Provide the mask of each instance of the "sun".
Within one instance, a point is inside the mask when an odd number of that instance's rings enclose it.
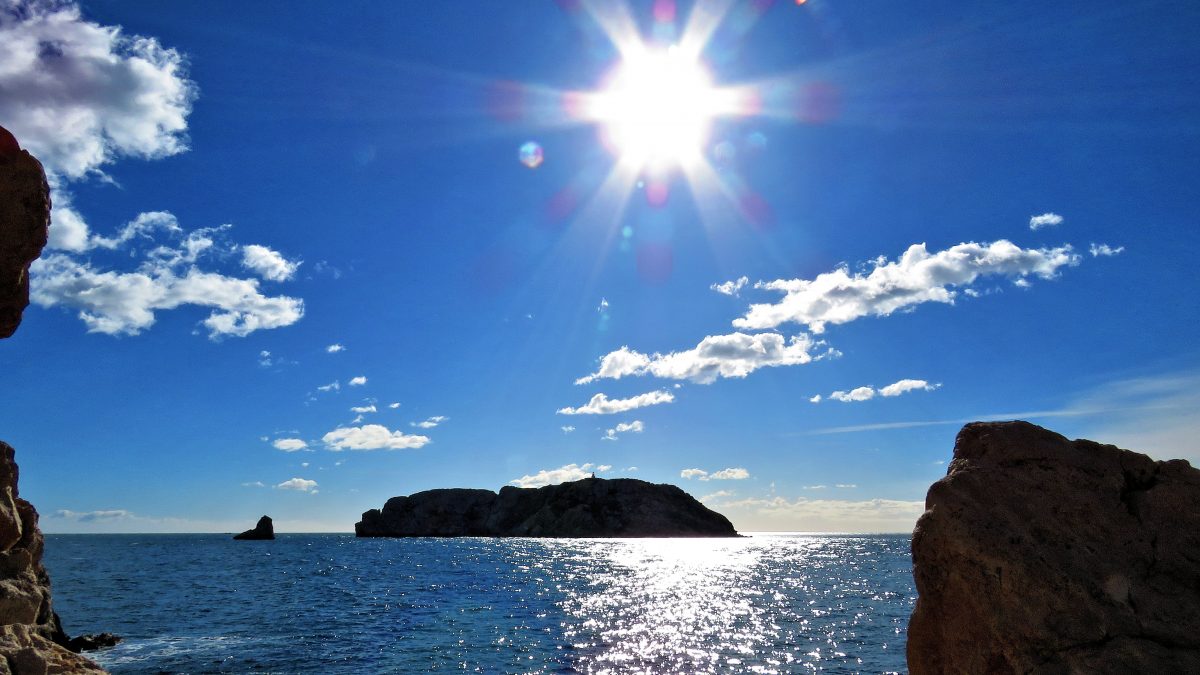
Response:
[[[714,85],[708,71],[699,59],[690,57],[680,48],[673,46],[666,49],[641,48],[626,53],[607,78],[605,87],[590,97],[587,115],[599,124],[603,142],[626,167],[658,172],[679,168],[686,169],[701,161],[714,119],[728,111],[727,95]]]

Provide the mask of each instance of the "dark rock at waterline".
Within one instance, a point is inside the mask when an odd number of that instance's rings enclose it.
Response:
[[[48,184],[40,162],[26,151],[21,149],[15,138],[4,128],[0,126],[0,338],[11,337],[20,323],[22,314],[29,302],[29,266],[40,254],[47,241],[50,221],[50,197]]]
[[[91,661],[72,652],[66,647],[69,641],[51,604],[50,579],[42,563],[44,539],[38,525],[38,514],[30,503],[20,498],[17,485],[19,472],[13,448],[0,441],[0,673],[100,673],[105,672]]]
[[[233,539],[238,540],[271,540],[275,539],[272,519],[264,514],[259,520],[254,528],[243,532],[234,536]]]
[[[968,424],[958,435],[947,476],[932,485],[912,542],[915,581],[919,595],[908,629],[907,662],[913,675],[952,673],[1200,673],[1200,472],[1184,460],[1155,461],[1141,454],[1085,440],[1072,440],[1026,422]]]
[[[70,639],[67,646],[71,651],[78,653],[84,651],[93,651],[114,646],[118,644],[122,641],[121,637],[108,632],[103,632],[98,634],[85,634]]]
[[[389,499],[382,509],[368,510],[354,527],[358,537],[436,537],[469,536],[525,537],[729,537],[738,536],[729,520],[708,508],[676,486],[650,483],[634,479],[588,479],[537,488],[503,487],[499,493],[480,489],[437,489]]]

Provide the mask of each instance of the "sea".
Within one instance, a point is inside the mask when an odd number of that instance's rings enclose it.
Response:
[[[905,629],[915,598],[908,535],[825,535],[769,533],[730,539],[359,539],[349,534],[283,534],[273,541],[234,541],[226,534],[46,535],[45,563],[51,575],[55,606],[69,635],[107,631],[124,637],[122,644],[90,655],[113,673],[668,673],[905,673]]]

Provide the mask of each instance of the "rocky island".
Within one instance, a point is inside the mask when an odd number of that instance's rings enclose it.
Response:
[[[1145,455],[1086,440],[1072,440],[1027,422],[971,423],[959,432],[947,475],[931,487],[911,545],[918,597],[908,629],[907,662],[913,675],[952,673],[1200,673],[1200,472],[1184,460],[1155,461]]]
[[[445,537],[468,536],[511,537],[732,537],[739,536],[728,519],[709,509],[678,487],[632,479],[587,479],[536,488],[502,487],[499,493],[482,489],[437,489],[389,499],[382,509],[370,509],[354,527],[357,537]]]
[[[275,538],[272,519],[268,516],[264,515],[259,520],[254,528],[233,536],[234,540],[274,540]]]

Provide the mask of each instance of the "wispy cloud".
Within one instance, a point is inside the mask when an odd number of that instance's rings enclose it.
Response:
[[[339,343],[333,343],[335,344],[328,345],[325,349],[326,352],[331,354],[340,352],[345,351],[346,347]]]
[[[319,386],[318,385],[317,390],[322,392],[339,391],[340,389],[340,383],[336,380],[328,384]]]
[[[557,414],[570,415],[593,414],[614,414],[649,406],[673,402],[675,398],[672,393],[663,391],[653,391],[625,399],[609,399],[604,393],[599,393],[593,396],[587,404],[577,407],[566,407],[558,410]]]
[[[318,484],[315,480],[311,480],[295,477],[275,485],[277,489],[298,491],[313,494],[318,494]]]
[[[1094,257],[1106,256],[1107,257],[1115,256],[1121,253],[1125,250],[1125,246],[1112,247],[1107,244],[1099,243],[1101,244],[1091,243],[1089,249],[1089,253]]]
[[[713,383],[717,378],[743,378],[760,368],[805,364],[814,360],[813,350],[823,344],[815,342],[807,335],[801,334],[788,339],[777,333],[763,333],[752,335],[738,332],[727,335],[707,336],[693,349],[665,354],[656,353],[648,355],[623,347],[602,357],[599,369],[595,373],[576,379],[575,384],[587,384],[599,379],[649,375],[664,379],[687,380],[703,384]]]
[[[367,377],[363,376],[357,376],[352,378],[348,381],[349,386],[361,386],[367,384]]]
[[[524,488],[533,488],[579,480],[590,477],[593,473],[602,473],[611,470],[611,465],[595,465],[591,463],[577,464],[573,463],[554,469],[546,469],[511,480],[510,484]]]
[[[284,281],[292,278],[301,263],[297,261],[289,261],[280,253],[262,245],[253,244],[242,246],[242,266],[269,281]]]
[[[447,421],[449,418],[445,416],[432,416],[421,422],[410,422],[410,426],[425,429],[435,428],[445,421]]]
[[[1062,268],[1077,265],[1080,259],[1070,245],[1041,249],[1024,249],[1006,240],[989,243],[964,243],[930,254],[924,244],[913,244],[897,261],[889,262],[884,256],[874,260],[869,274],[853,273],[844,267],[822,274],[811,280],[793,279],[757,283],[754,288],[784,293],[783,299],[773,304],[753,304],[744,317],[734,320],[733,325],[742,329],[769,329],[790,322],[806,325],[813,333],[823,333],[827,324],[843,324],[867,316],[884,316],[928,302],[953,303],[957,296],[956,288],[968,286],[983,276],[998,276],[1027,281],[1029,277],[1054,279]]]
[[[369,405],[357,406],[350,407],[350,411],[362,415],[360,414],[376,413],[378,408],[373,404],[367,404]]]
[[[566,425],[560,427],[564,434],[568,434],[573,432],[577,429],[572,425]]]
[[[861,386],[848,391],[837,390],[829,394],[829,399],[844,402],[859,402],[871,400],[877,395],[885,397],[896,397],[912,391],[933,391],[941,387],[941,383],[931,384],[925,380],[915,379],[903,379],[896,382],[877,389],[871,386]],[[819,394],[809,399],[810,403],[819,403],[822,399]]]
[[[601,440],[619,440],[619,434],[626,433],[642,433],[644,430],[644,423],[638,419],[628,423],[619,423],[613,428],[607,429],[605,434]]]
[[[393,431],[382,425],[368,424],[358,427],[342,427],[329,432],[322,437],[322,441],[332,450],[379,450],[412,449],[421,448],[432,440],[428,436],[406,434],[398,430]]]
[[[121,509],[86,511],[88,512],[78,512],[66,509],[60,509],[52,512],[51,517],[56,518],[61,518],[83,523],[112,521],[130,519],[134,514],[130,511]]]
[[[924,511],[924,500],[873,499],[860,501],[798,498],[790,499],[780,496],[771,496],[736,500],[716,500],[708,506],[715,507],[732,520],[738,529],[744,531],[803,531],[877,533],[888,532],[911,532],[917,519]]]
[[[1060,215],[1052,212],[1048,212],[1040,215],[1032,216],[1029,221],[1029,225],[1030,229],[1035,231],[1044,228],[1060,225],[1065,219]]]
[[[275,440],[272,444],[275,448],[287,452],[294,452],[308,449],[308,445],[304,440],[297,438],[280,438]]]
[[[747,479],[751,476],[746,469],[738,467],[732,467],[709,473],[705,470],[694,468],[685,469],[680,472],[680,477],[686,479],[697,478],[702,481],[719,480],[742,480]]]
[[[710,286],[710,289],[724,295],[731,296],[738,296],[740,290],[748,284],[749,280],[745,275],[733,281],[729,281],[717,284],[716,282]]]

